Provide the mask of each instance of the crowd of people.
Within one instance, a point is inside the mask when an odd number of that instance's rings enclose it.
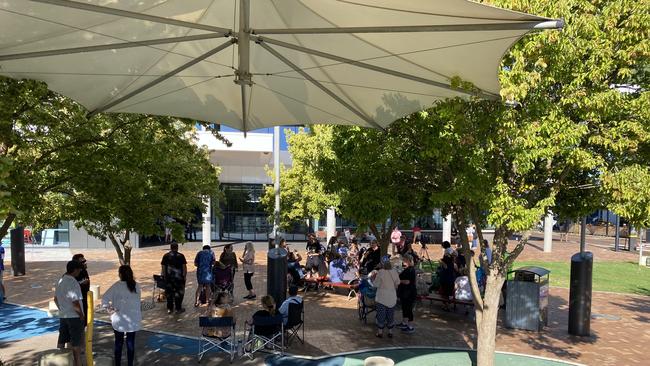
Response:
[[[440,295],[446,298],[464,301],[472,301],[473,299],[469,277],[470,270],[475,270],[479,291],[483,291],[485,284],[485,274],[480,266],[475,266],[468,262],[462,251],[462,246],[458,243],[454,249],[449,241],[442,242],[443,254],[435,274],[435,280],[431,290],[437,290]],[[472,228],[468,228],[468,241],[471,245],[469,252],[470,259],[472,258],[478,245],[478,238],[471,232]],[[488,244],[487,240],[483,240],[486,258],[489,264],[492,260],[492,251]],[[443,310],[449,310],[447,302],[443,303]]]
[[[376,312],[376,336],[392,338],[395,326],[407,334],[415,332],[413,310],[418,293],[416,267],[421,256],[415,253],[413,245],[421,244],[419,232],[414,230],[413,240],[408,242],[396,227],[391,234],[389,255],[382,256],[378,240],[372,239],[366,248],[347,230],[344,237],[332,237],[324,247],[312,233],[308,235],[304,257],[281,238],[278,246],[287,250],[289,296],[278,308],[272,296],[261,297],[261,309],[253,313],[253,318],[282,314],[285,324],[288,318],[290,304],[301,304],[303,300],[298,294],[299,288],[314,280],[321,280],[333,283],[361,283],[363,288],[372,288]],[[223,270],[235,276],[241,262],[246,290],[245,301],[257,298],[251,281],[255,271],[255,250],[252,242],[247,242],[241,257],[237,258],[231,245],[225,245],[218,261],[210,245],[203,246],[194,259],[198,286],[194,298],[194,306],[208,305],[202,315],[212,317],[234,317],[232,291],[216,286],[217,276],[216,271]],[[60,312],[58,348],[70,344],[76,366],[81,364],[80,354],[83,345],[88,309],[87,294],[90,290],[90,280],[84,255],[76,253],[66,267],[66,272],[57,283],[54,300]],[[109,312],[115,336],[114,357],[116,366],[120,364],[124,342],[126,342],[128,364],[133,365],[135,350],[135,335],[141,326],[141,290],[129,266],[123,265],[118,270],[119,280],[106,291],[102,298],[102,307]],[[472,301],[472,294],[468,276],[470,268],[458,245],[454,249],[448,241],[442,243],[443,252],[436,274],[440,294],[451,299]],[[179,252],[177,243],[171,243],[169,252],[165,253],[161,261],[161,276],[164,283],[168,314],[184,312],[183,302],[188,270],[185,256]],[[202,333],[207,336],[228,337],[231,328],[205,328]],[[401,322],[396,324],[395,312],[398,302],[402,312]],[[272,333],[277,330],[263,328],[254,330],[258,334]],[[480,285],[484,277],[479,267],[476,274]],[[469,243],[478,244],[472,236],[468,228]],[[491,261],[489,246],[485,243],[487,259]],[[425,247],[421,245],[420,255]],[[247,323],[252,325],[252,317]]]

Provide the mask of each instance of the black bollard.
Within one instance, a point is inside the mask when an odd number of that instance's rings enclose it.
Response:
[[[11,264],[14,276],[21,276],[26,274],[25,256],[24,235],[24,228],[20,226],[10,231],[11,251]]]
[[[286,298],[287,286],[287,276],[288,264],[287,259],[288,251],[282,248],[274,248],[269,250],[267,260],[267,294],[273,297],[278,308]]]
[[[591,309],[592,289],[592,279],[593,255],[591,252],[575,253],[571,259],[570,295],[569,298],[569,313],[568,328],[569,334],[580,336],[590,336],[590,330]]]

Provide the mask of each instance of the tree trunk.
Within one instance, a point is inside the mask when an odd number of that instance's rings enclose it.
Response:
[[[118,240],[113,233],[109,233],[108,236],[115,249],[119,259],[120,265],[125,265],[126,263],[122,249],[120,244]]]
[[[483,299],[483,307],[480,318],[477,315],[477,362],[479,366],[493,366],[495,362],[496,336],[497,321],[501,291],[505,278],[505,274],[500,271],[492,271],[487,278],[485,293]]]
[[[125,233],[125,237],[123,242],[124,254],[124,264],[130,266],[131,256],[132,246],[130,240],[130,231],[127,230]]]
[[[1,227],[0,228],[0,238],[4,238],[7,235],[9,228],[13,222],[16,217],[16,213],[9,213],[5,219]]]

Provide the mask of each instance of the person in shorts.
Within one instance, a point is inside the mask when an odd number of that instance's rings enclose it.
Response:
[[[57,347],[61,349],[65,348],[65,344],[69,343],[72,347],[74,362],[74,366],[81,366],[81,349],[84,344],[85,333],[84,314],[83,309],[81,288],[76,278],[80,273],[84,266],[79,262],[74,260],[68,262],[66,268],[66,272],[57,283],[56,287],[54,300],[59,310],[60,326]]]

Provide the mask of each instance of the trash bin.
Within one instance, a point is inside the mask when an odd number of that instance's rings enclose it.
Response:
[[[24,231],[23,227],[18,226],[10,231],[11,249],[11,265],[14,276],[23,276],[26,274],[25,255]]]
[[[519,268],[508,273],[506,296],[505,326],[511,328],[540,331],[548,322],[549,270],[539,267],[529,266]]]

